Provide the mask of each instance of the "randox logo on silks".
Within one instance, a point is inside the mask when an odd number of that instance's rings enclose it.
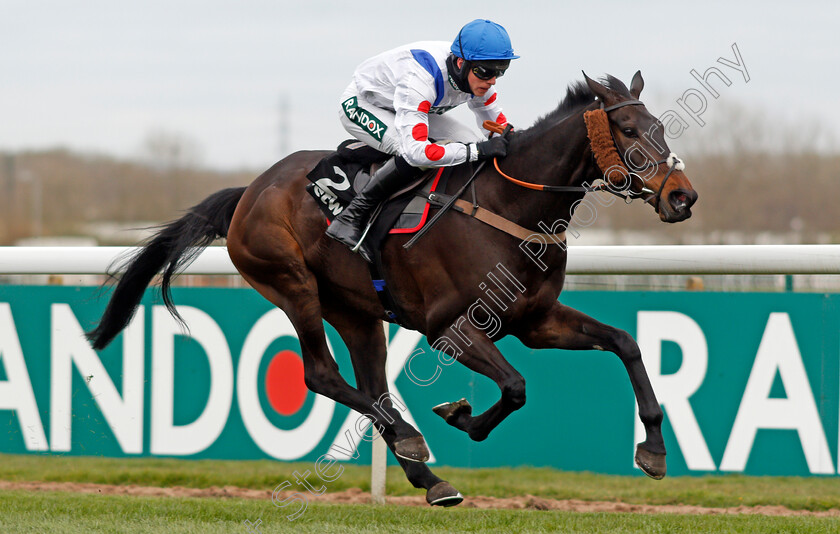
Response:
[[[357,98],[355,96],[343,101],[342,106],[347,117],[366,131],[373,137],[379,141],[382,141],[387,128],[385,124],[371,113],[358,106]]]
[[[456,105],[453,105],[449,106],[442,106],[434,107],[430,108],[429,112],[430,114],[434,114],[441,115],[457,107]]]
[[[450,85],[450,87],[454,90],[459,90],[459,88],[455,82],[451,74],[449,74],[448,77],[448,81]]]

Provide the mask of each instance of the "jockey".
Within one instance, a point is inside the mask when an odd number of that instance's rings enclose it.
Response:
[[[351,82],[341,97],[340,120],[345,129],[356,138],[378,150],[395,156],[376,171],[364,188],[329,226],[327,235],[351,247],[370,262],[369,254],[358,245],[369,216],[378,204],[403,187],[426,168],[448,166],[506,155],[508,141],[501,136],[483,140],[475,132],[444,113],[464,103],[475,113],[479,128],[485,119],[504,125],[508,123],[499,105],[494,85],[505,72],[515,55],[507,32],[503,27],[488,20],[476,19],[462,28],[451,45],[445,42],[417,42],[388,51],[367,60],[356,69]],[[446,144],[435,143],[444,140],[453,141]]]

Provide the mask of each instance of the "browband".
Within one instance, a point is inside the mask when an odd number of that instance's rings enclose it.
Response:
[[[600,108],[606,112],[611,111],[615,109],[629,105],[645,105],[639,100],[628,100],[612,105],[613,106],[604,107],[603,101],[601,101]]]

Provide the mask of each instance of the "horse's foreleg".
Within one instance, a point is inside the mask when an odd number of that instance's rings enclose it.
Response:
[[[662,437],[661,428],[663,413],[658,403],[646,372],[638,345],[632,337],[626,332],[604,324],[578,311],[557,302],[548,313],[531,322],[523,321],[532,328],[516,335],[527,346],[533,348],[554,348],[572,350],[606,350],[614,353],[620,358],[628,373],[638,405],[640,418],[646,430],[646,440],[638,445],[636,455],[636,462],[644,472],[653,478],[659,479],[665,476],[666,470],[664,441]]]
[[[465,399],[436,406],[433,410],[451,425],[468,433],[472,440],[481,441],[511,413],[521,408],[526,403],[525,380],[509,363],[486,334],[465,323],[464,327],[460,331],[471,344],[467,345],[462,339],[455,354],[446,354],[450,357],[454,357],[468,368],[493,380],[501,390],[501,399],[483,413],[476,416],[472,416],[472,407]],[[430,335],[429,339],[441,339]]]

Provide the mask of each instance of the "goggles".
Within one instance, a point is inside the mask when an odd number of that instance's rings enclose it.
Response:
[[[471,67],[472,73],[479,79],[484,81],[489,80],[495,77],[502,77],[507,69],[509,64],[509,61],[507,65],[497,65],[475,64]]]

